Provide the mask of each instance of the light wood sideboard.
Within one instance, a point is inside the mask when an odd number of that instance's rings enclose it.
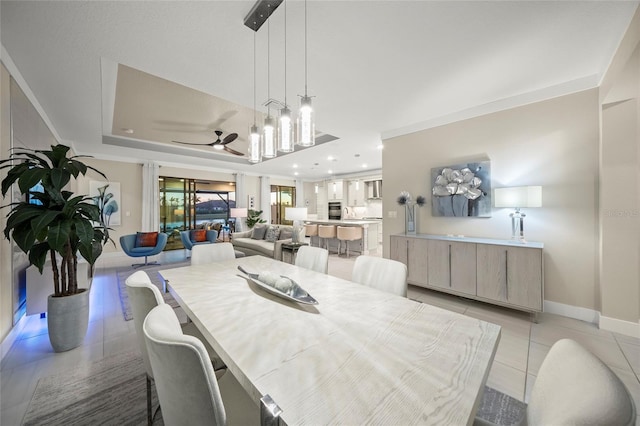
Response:
[[[391,236],[390,257],[407,265],[408,273],[408,283],[431,289],[533,313],[542,312],[544,296],[544,279],[543,244],[538,242],[521,243],[517,241],[419,234],[415,235],[398,234]]]

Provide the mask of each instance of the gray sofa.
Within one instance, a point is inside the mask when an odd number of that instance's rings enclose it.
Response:
[[[243,252],[248,256],[255,255],[260,255],[273,258],[280,261],[282,257],[282,244],[288,242],[292,241],[291,237],[293,230],[293,226],[283,225],[256,225],[253,230],[233,233],[231,241],[235,250]],[[274,242],[268,241],[263,238],[256,238],[256,228],[265,228],[270,227],[278,227],[279,231],[278,239]]]

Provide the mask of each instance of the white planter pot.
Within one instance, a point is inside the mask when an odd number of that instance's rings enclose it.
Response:
[[[48,330],[50,342],[55,352],[62,352],[70,350],[81,345],[84,340],[87,331],[89,318],[90,296],[90,288],[85,291],[74,295],[62,297],[54,297],[51,294],[48,298],[47,308]]]

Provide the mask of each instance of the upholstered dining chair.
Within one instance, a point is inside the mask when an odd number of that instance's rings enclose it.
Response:
[[[156,255],[162,252],[168,241],[168,234],[159,232],[161,233],[142,233],[124,235],[119,238],[121,247],[126,254],[131,257],[144,257],[144,263],[131,265],[134,267],[145,266],[151,264],[157,264],[157,262],[148,262],[148,257]],[[153,237],[153,234],[157,236],[154,244],[150,243],[146,245],[145,237],[148,236]]]
[[[352,281],[374,288],[394,294],[405,297],[407,296],[407,268],[403,263],[389,259],[370,256],[362,255],[357,257],[353,268],[352,277]]]
[[[318,272],[326,274],[328,273],[328,251],[325,249],[317,247],[305,246],[301,246],[298,250],[296,256],[295,265]]]
[[[596,356],[576,342],[570,339],[561,339],[553,345],[542,363],[532,389],[528,405],[494,390],[488,393],[486,389],[475,420],[474,425],[492,425],[505,424],[504,419],[510,420],[509,424],[534,426],[539,425],[608,425],[631,426],[636,423],[636,411],[632,397],[617,375]]]
[[[197,245],[192,248],[191,264],[196,265],[217,262],[227,260],[235,259],[235,251],[232,244],[228,242],[209,244],[201,245]]]
[[[173,310],[168,304],[161,304],[151,310],[144,321],[143,330],[150,362],[153,371],[159,401],[162,408],[162,417],[165,425],[180,425],[188,423],[194,425],[226,425],[227,416],[214,371],[209,361],[205,347],[199,339],[184,334]]]
[[[154,307],[165,304],[164,300],[159,290],[151,281],[148,275],[143,271],[137,271],[126,279],[125,283],[131,307],[136,334],[147,376],[146,378],[147,396],[147,412],[148,424],[151,424],[153,417],[151,395],[151,382],[154,378],[144,338],[143,327],[143,322],[147,315]],[[205,345],[217,377],[221,377],[226,370],[226,366],[209,345]],[[203,341],[203,336],[191,321],[190,323],[181,325],[183,332],[198,338]]]

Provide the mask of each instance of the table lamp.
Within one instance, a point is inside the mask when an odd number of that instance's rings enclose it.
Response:
[[[240,219],[248,217],[248,209],[246,208],[230,208],[229,211],[229,217],[236,218],[235,225],[235,231],[239,233],[242,229],[242,220]]]
[[[523,186],[521,187],[496,188],[494,195],[494,204],[496,208],[515,208],[514,212],[510,214],[512,221],[512,239],[525,243],[523,223],[526,215],[520,211],[521,208],[542,207],[542,186]]]
[[[296,244],[302,243],[305,235],[302,235],[301,222],[307,219],[307,208],[287,207],[285,210],[285,219],[293,221],[293,227],[292,242]]]

